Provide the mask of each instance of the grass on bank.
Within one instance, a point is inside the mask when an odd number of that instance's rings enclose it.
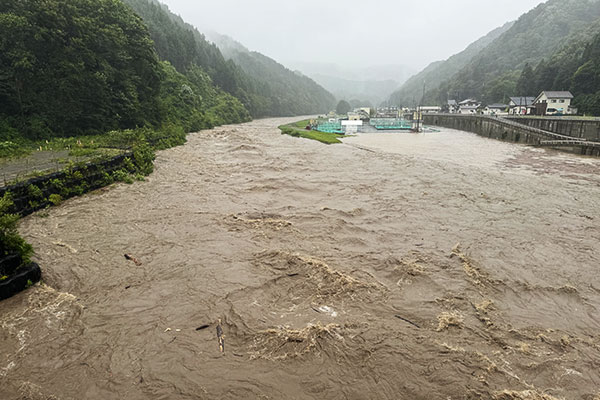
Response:
[[[279,129],[281,130],[282,134],[286,134],[295,137],[300,137],[304,138],[318,141],[325,144],[332,144],[343,143],[338,139],[345,136],[344,135],[329,133],[322,132],[310,130],[306,130],[306,126],[310,124],[310,120],[304,120],[285,125],[280,126]]]

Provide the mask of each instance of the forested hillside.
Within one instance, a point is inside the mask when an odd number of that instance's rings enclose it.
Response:
[[[257,82],[257,87],[265,99],[261,105],[263,114],[284,116],[291,115],[305,115],[322,112],[329,110],[335,105],[335,98],[328,92],[311,79],[301,74],[292,71],[268,57],[260,53],[251,51],[228,36],[211,32],[207,36],[218,45],[226,59],[231,60],[243,70],[246,74]]]
[[[209,76],[199,68],[191,67],[184,77],[167,63],[160,62],[147,29],[142,20],[128,7],[117,0],[3,0],[0,4],[0,135],[1,139],[38,138],[104,133],[111,130],[126,129],[145,126],[159,128],[171,123],[188,131],[225,123],[249,120],[248,113],[237,99],[214,87]]]
[[[537,66],[542,60],[551,58],[556,52],[573,43],[578,43],[589,38],[599,32],[596,22],[600,16],[600,0],[549,0],[519,18],[509,29],[471,57],[469,61],[456,73],[449,77],[445,77],[443,82],[432,85],[427,83],[426,103],[444,104],[448,96],[459,99],[474,97],[486,103],[507,101],[509,96],[520,95],[536,95],[537,93],[518,93],[517,84],[526,65]],[[393,97],[396,102],[403,98]],[[572,49],[577,51],[577,45]]]
[[[439,87],[445,81],[457,73],[468,64],[471,59],[510,28],[515,22],[510,22],[501,27],[494,30],[470,45],[463,51],[455,55],[444,61],[439,61],[432,63],[422,71],[412,77],[398,90],[391,95],[389,103],[404,106],[414,106],[419,103],[423,95],[423,85],[425,84],[428,90]]]
[[[588,28],[586,34],[564,46],[551,57],[546,60],[542,60],[535,68],[528,63],[523,69],[516,88],[519,93],[539,93],[543,90],[570,90],[575,96],[574,103],[581,113],[596,115],[600,115],[600,20]]]
[[[207,40],[205,36],[178,16],[171,13],[167,7],[154,0],[123,0],[128,4],[143,18],[149,28],[150,34],[155,43],[159,57],[172,63],[179,72],[185,74],[193,66],[203,68],[218,86],[240,100],[254,117],[300,115],[324,112],[331,108],[334,104],[333,96],[308,78],[296,74],[262,54],[249,51],[241,46],[239,51],[230,51],[225,58],[218,47]],[[223,43],[227,39],[221,36]]]

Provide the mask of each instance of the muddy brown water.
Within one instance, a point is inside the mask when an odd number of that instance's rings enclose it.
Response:
[[[422,134],[376,134],[347,139],[344,145],[326,146],[316,142],[280,135],[277,126],[290,120],[269,119],[192,134],[187,145],[159,153],[155,172],[144,182],[112,186],[23,219],[19,229],[37,250],[35,258],[44,268],[44,282],[0,304],[0,398],[5,399],[596,399],[600,394],[600,207],[600,164],[598,160],[499,142],[456,131]],[[216,326],[221,319],[226,351],[219,352]],[[124,258],[125,253],[139,259],[141,266]]]

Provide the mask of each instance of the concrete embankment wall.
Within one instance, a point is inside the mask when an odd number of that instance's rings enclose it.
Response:
[[[425,124],[472,132],[485,137],[517,143],[521,143],[533,145],[543,145],[560,150],[578,154],[587,155],[600,156],[600,144],[589,139],[591,143],[587,144],[580,141],[576,144],[571,144],[572,138],[559,132],[554,132],[545,130],[532,126],[501,118],[481,116],[451,115],[453,114],[432,114],[423,116]],[[555,146],[547,142],[563,142]]]
[[[584,120],[576,118],[560,117],[506,117],[506,119],[532,127],[572,137],[594,141],[600,141],[600,119],[596,119]]]
[[[131,161],[132,153],[125,153],[104,161],[89,163],[47,175],[36,177],[0,188],[0,198],[9,191],[14,206],[8,211],[24,216],[54,204],[50,195],[59,195],[62,200],[82,194],[86,192],[100,188],[114,182],[113,172],[120,170],[130,170],[132,165]]]
[[[490,138],[519,143],[524,143],[538,145],[543,138],[523,128],[502,123],[498,120],[491,118],[485,118],[477,116],[469,116],[441,115],[438,114],[434,115],[423,115],[425,125],[432,125],[471,132]]]

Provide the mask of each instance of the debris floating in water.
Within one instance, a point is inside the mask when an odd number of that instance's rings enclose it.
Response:
[[[124,256],[126,259],[134,262],[136,266],[141,266],[142,264],[138,259],[129,254],[125,254]]]
[[[420,329],[420,326],[417,324],[399,315],[395,315],[395,317],[412,325]]]
[[[221,324],[221,319],[219,319],[218,322],[218,324],[216,328],[218,341],[219,345],[220,352],[224,353],[224,337],[223,330]]]

